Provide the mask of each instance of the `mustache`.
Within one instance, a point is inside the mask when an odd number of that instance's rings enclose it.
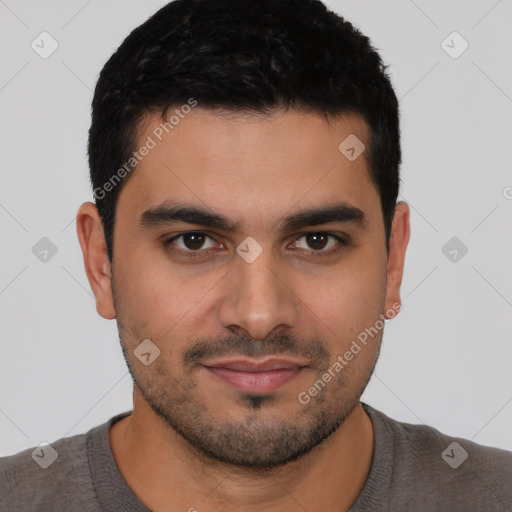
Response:
[[[183,362],[185,366],[190,367],[199,364],[206,358],[224,356],[243,356],[256,358],[273,355],[286,356],[295,356],[307,360],[314,366],[322,368],[328,368],[330,361],[330,355],[324,343],[318,339],[312,339],[308,341],[298,340],[290,334],[287,333],[256,341],[245,336],[233,335],[220,339],[211,339],[199,340],[186,350],[183,355]]]

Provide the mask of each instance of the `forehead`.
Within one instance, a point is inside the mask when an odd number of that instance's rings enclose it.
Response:
[[[366,211],[380,207],[378,192],[370,179],[368,164],[369,129],[362,117],[354,114],[339,117],[329,122],[320,114],[291,111],[265,115],[226,113],[196,107],[186,114],[176,115],[172,123],[167,123],[158,115],[147,116],[141,124],[136,148],[151,147],[141,159],[120,194],[117,208],[125,210],[125,214],[140,214],[145,210],[173,200],[208,208],[234,218],[246,215],[261,222],[265,215],[279,217],[295,208],[317,207],[324,203],[346,202]],[[357,159],[349,159],[339,148],[346,141],[356,140],[366,148]]]

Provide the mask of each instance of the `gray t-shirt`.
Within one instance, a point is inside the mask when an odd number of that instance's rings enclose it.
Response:
[[[463,439],[446,436],[432,427],[399,422],[362,402],[373,423],[375,438],[371,469],[362,491],[349,512],[409,511],[420,512],[501,512],[512,511],[512,452],[484,446]],[[32,448],[11,456],[0,458],[0,512],[90,511],[143,512],[150,510],[141,503],[120,474],[110,447],[109,428],[118,420],[131,413],[125,412],[92,429],[88,433],[58,440],[47,446]]]

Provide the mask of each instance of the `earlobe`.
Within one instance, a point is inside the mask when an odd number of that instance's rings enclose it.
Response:
[[[106,244],[101,219],[94,203],[90,202],[86,202],[80,206],[77,215],[77,233],[82,251],[86,273],[91,287],[96,299],[96,308],[98,313],[105,319],[114,319],[116,316],[113,300],[111,277],[111,267],[108,257]]]
[[[388,257],[387,270],[386,299],[385,310],[397,310],[397,305],[401,305],[400,288],[402,280],[405,261],[405,255],[410,236],[410,219],[409,221],[410,210],[408,204],[403,201],[399,201],[396,206],[391,232],[389,253]]]

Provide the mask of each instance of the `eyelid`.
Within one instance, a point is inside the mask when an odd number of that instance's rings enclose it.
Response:
[[[340,250],[340,246],[348,246],[350,241],[350,237],[344,233],[334,233],[329,231],[317,230],[309,230],[295,235],[294,242],[309,234],[321,233],[334,238],[338,240],[338,246],[325,251],[306,250],[302,249],[304,251],[308,254],[315,256],[329,255],[337,252]],[[176,240],[183,236],[190,234],[198,234],[203,235],[215,241],[216,241],[214,236],[205,231],[197,230],[191,230],[189,231],[181,232],[170,237],[165,237],[163,244],[166,247]],[[176,250],[187,255],[196,256],[200,256],[211,249],[199,249],[195,251],[176,248]]]
[[[166,247],[176,240],[186,235],[195,234],[203,235],[208,238],[216,242],[215,238],[210,234],[204,231],[196,230],[191,230],[189,231],[181,232],[170,237],[164,237],[163,245]],[[200,255],[211,249],[199,249],[195,251],[191,250],[187,250],[179,248],[176,248],[176,250],[182,253],[189,255]]]

